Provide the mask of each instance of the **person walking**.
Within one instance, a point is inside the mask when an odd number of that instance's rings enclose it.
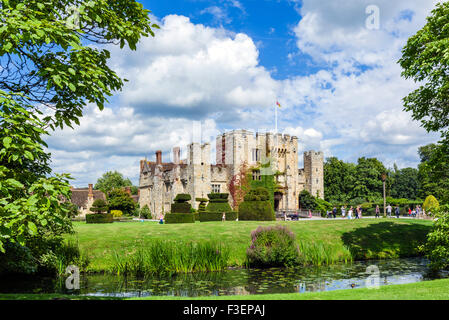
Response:
[[[348,219],[351,220],[352,218],[353,211],[353,207],[351,206],[348,212]]]
[[[363,218],[362,217],[362,213],[363,209],[362,210],[361,206],[359,206],[359,219]]]
[[[223,212],[222,219],[223,223],[226,219],[226,215],[225,212]]]
[[[355,219],[359,219],[359,206],[357,206],[355,212]]]
[[[346,212],[346,208],[347,207],[343,206],[341,208],[342,217],[345,218]]]
[[[399,220],[400,217],[400,211],[399,206],[396,206],[395,210],[396,216]]]
[[[337,213],[337,207],[336,209],[335,205],[332,211],[333,218],[336,219]]]
[[[379,218],[380,216],[380,210],[379,205],[376,205],[375,212],[375,218]]]
[[[408,209],[408,213],[410,219],[412,216],[412,211],[410,207]]]
[[[391,205],[389,203],[388,206],[386,208],[388,216],[389,217],[391,217],[392,209]]]

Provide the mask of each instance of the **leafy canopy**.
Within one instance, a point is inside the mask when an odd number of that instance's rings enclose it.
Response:
[[[427,24],[413,36],[409,39],[402,51],[402,57],[399,62],[403,70],[402,76],[408,79],[412,79],[416,82],[422,83],[420,87],[404,98],[404,102],[405,110],[412,112],[413,119],[420,120],[424,128],[428,131],[440,131],[446,138],[446,144],[449,145],[449,1],[438,4],[427,19]]]

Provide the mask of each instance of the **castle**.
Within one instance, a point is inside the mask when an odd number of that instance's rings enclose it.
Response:
[[[141,208],[147,205],[150,209],[153,215],[158,216],[170,211],[171,204],[178,193],[189,193],[192,198],[192,207],[197,209],[199,204],[194,198],[207,198],[208,193],[229,193],[229,183],[234,176],[238,175],[243,165],[249,167],[256,167],[262,164],[269,164],[268,168],[264,165],[260,170],[252,171],[252,179],[260,180],[260,175],[276,173],[277,184],[281,186],[280,191],[275,193],[274,198],[275,211],[290,211],[299,209],[299,195],[302,190],[307,190],[313,195],[324,199],[324,186],[323,167],[324,157],[322,152],[309,151],[304,153],[304,169],[298,169],[298,138],[294,136],[269,133],[255,133],[245,130],[235,130],[216,136],[216,164],[210,164],[211,144],[190,143],[187,148],[187,159],[180,160],[180,147],[173,148],[173,162],[167,163],[162,161],[162,151],[156,151],[156,162],[140,160],[139,202]]]

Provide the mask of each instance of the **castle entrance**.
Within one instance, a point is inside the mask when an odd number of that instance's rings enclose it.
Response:
[[[280,210],[280,206],[283,196],[284,195],[280,192],[275,192],[274,195],[274,208],[275,212],[279,211]]]

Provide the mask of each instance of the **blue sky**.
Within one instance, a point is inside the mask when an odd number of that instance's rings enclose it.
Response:
[[[359,157],[377,157],[390,167],[395,163],[400,167],[416,166],[419,161],[417,147],[439,140],[437,135],[428,133],[403,110],[402,99],[418,85],[403,79],[397,61],[408,38],[425,25],[426,19],[437,0],[348,0],[344,1],[324,0],[246,0],[178,0],[162,1],[144,0],[144,7],[152,11],[152,20],[161,26],[155,37],[142,39],[135,52],[109,47],[112,58],[109,65],[121,76],[130,80],[103,111],[92,105],[86,108],[80,127],[55,132],[48,140],[55,172],[70,172],[76,179],[73,184],[81,187],[94,182],[106,171],[117,170],[138,183],[139,159],[153,160],[155,151],[162,150],[164,161],[170,161],[172,147],[179,146],[184,150],[189,142],[210,142],[214,153],[215,136],[223,131],[242,128],[254,131],[274,131],[274,108],[277,100],[282,104],[279,114],[279,131],[298,136],[301,150],[323,150],[326,157],[335,156],[346,161],[356,162]],[[372,13],[366,8],[374,4],[378,10],[379,28],[372,28]]]

